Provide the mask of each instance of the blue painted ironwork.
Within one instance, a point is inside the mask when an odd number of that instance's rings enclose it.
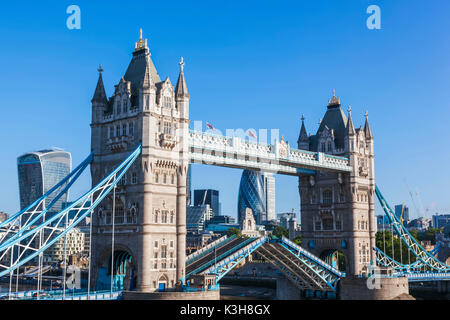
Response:
[[[189,272],[186,276],[186,278],[194,274],[203,273],[211,273],[209,272],[204,272],[204,270],[212,265],[216,264],[217,267],[217,262],[227,257],[237,250],[238,250],[245,246],[249,243],[253,241],[254,241],[255,238],[250,238],[245,241],[240,243],[234,247],[230,249],[224,253],[218,256],[217,256],[215,260],[212,260],[200,266],[191,272]],[[217,278],[216,281],[218,281]]]
[[[313,272],[323,281],[334,291],[336,290],[337,284],[340,279],[346,275],[338,269],[327,263],[318,257],[307,251],[293,242],[284,237],[283,237],[280,242],[281,245],[288,250],[304,263]]]
[[[211,243],[188,256],[187,255],[186,262],[186,266],[191,264],[199,259],[204,256],[210,253],[216,248],[221,247],[230,242],[236,238],[236,235],[232,235],[231,237],[225,236]]]
[[[212,261],[209,265],[214,264],[206,270],[200,272],[206,274],[214,274],[216,277],[216,282],[218,282],[230,271],[244,259],[257,249],[262,245],[267,242],[268,238],[267,236],[259,238],[250,238],[246,241],[238,246],[228,251],[224,254],[216,262]]]
[[[415,274],[414,279],[418,279],[417,272],[421,268],[426,269],[426,271],[433,271],[434,274],[448,274],[450,270],[450,266],[438,260],[435,256],[435,252],[427,252],[408,231],[403,224],[391,209],[377,186],[375,188],[375,192],[388,220],[392,225],[395,232],[400,238],[403,243],[407,246],[408,250],[414,254],[417,259],[413,264],[403,264],[393,259],[377,248],[375,249],[377,254],[377,262],[382,265],[387,267],[391,267],[395,270],[399,270],[407,276],[410,274]],[[429,274],[427,272],[423,274]]]
[[[24,225],[17,233],[17,235],[1,243],[0,244],[0,252],[3,252],[0,259],[13,252],[15,248],[21,248],[20,254],[14,259],[12,253],[11,258],[13,261],[10,266],[0,265],[0,277],[10,273],[29,261],[42,253],[71,230],[88,216],[109,193],[117,184],[125,173],[141,153],[141,145],[139,145],[121,164],[93,188],[80,197],[68,207],[55,214],[47,220],[36,226],[29,223]],[[64,225],[66,216],[72,211],[77,211],[70,223]],[[43,242],[34,241],[37,235],[43,236],[41,231],[48,231],[44,234],[45,238]],[[17,219],[26,212],[23,209],[20,213],[15,215]],[[81,174],[78,170],[75,174]]]

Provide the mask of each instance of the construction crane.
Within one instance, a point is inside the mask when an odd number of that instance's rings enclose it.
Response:
[[[426,211],[424,209],[423,204],[421,198],[419,194],[419,191],[417,187],[416,190],[416,195],[419,201],[420,209],[421,209],[421,213],[423,217],[426,217]]]
[[[406,178],[404,178],[404,181],[408,189],[408,191],[411,197],[412,202],[417,213],[417,218],[420,217],[420,213],[413,196],[413,194],[410,187],[409,186],[406,180]]]

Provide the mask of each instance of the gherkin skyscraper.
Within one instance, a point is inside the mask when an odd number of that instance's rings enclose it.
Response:
[[[244,170],[241,178],[238,197],[238,220],[241,221],[245,215],[245,209],[248,208],[252,209],[255,219],[256,223],[259,224],[267,219],[266,218],[267,209],[266,204],[267,204],[264,183],[264,177],[259,171]]]

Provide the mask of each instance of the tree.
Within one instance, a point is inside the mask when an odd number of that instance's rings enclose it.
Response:
[[[416,261],[415,255],[410,252],[408,248],[400,238],[396,235],[393,236],[390,231],[378,231],[376,234],[376,247],[390,257],[394,259],[399,262],[403,262],[403,264],[407,264],[412,263]]]
[[[301,244],[301,235],[298,235],[294,240],[293,242],[298,245],[300,246]]]
[[[272,234],[278,238],[280,239],[284,236],[285,237],[289,237],[289,231],[285,228],[281,226],[276,226],[274,229]]]
[[[233,227],[228,230],[227,235],[229,237],[233,237],[231,236],[236,235],[237,238],[242,236],[242,234],[241,230],[238,229]]]

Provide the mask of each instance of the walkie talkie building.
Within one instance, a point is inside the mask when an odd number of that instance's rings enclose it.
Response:
[[[20,198],[20,207],[23,209],[48,191],[71,172],[71,154],[65,151],[53,149],[47,150],[42,150],[25,154],[17,158],[18,170],[18,174]],[[67,202],[68,192],[51,207],[50,212],[59,212],[62,208],[63,202]],[[46,206],[55,198],[56,194],[51,194],[46,200]]]

